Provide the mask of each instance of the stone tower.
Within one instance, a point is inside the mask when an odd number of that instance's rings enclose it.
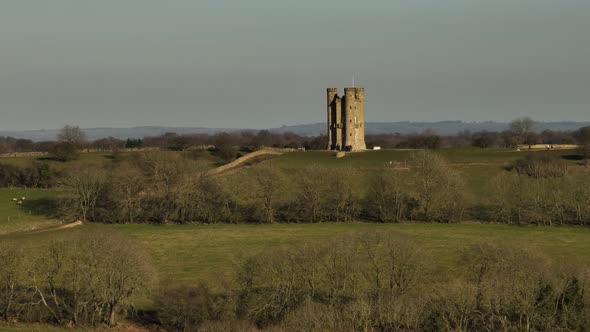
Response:
[[[342,151],[359,151],[366,150],[364,128],[364,99],[365,93],[364,88],[344,88],[344,96],[338,97],[338,88],[327,88],[327,113],[328,135],[328,149]]]

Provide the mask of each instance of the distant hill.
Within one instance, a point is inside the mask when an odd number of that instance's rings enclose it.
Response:
[[[417,133],[427,130],[431,130],[442,135],[454,134],[463,131],[502,131],[508,129],[509,123],[493,122],[440,121],[442,122],[372,122],[366,123],[366,134],[389,134],[398,133],[402,134]],[[171,127],[145,126],[147,127],[117,128],[90,128],[84,129],[89,139],[92,140],[109,137],[114,137],[119,139],[136,138],[142,138],[146,136],[156,136],[172,132],[179,134],[214,134],[220,132],[252,131],[256,131],[260,129],[219,128]],[[269,130],[276,133],[292,132],[304,136],[314,136],[326,133],[326,123],[321,123],[285,126],[278,128],[270,128]],[[37,141],[55,140],[59,130],[53,129],[51,130],[11,131],[0,131],[0,136],[8,136],[29,139]],[[590,126],[590,122],[538,122],[535,129],[541,131],[546,129],[557,130],[575,130],[581,127]]]

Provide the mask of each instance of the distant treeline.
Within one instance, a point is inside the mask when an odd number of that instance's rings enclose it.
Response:
[[[273,133],[267,130],[262,130],[258,132],[235,132],[231,133],[180,135],[173,133],[139,139],[132,139],[122,140],[110,137],[92,141],[76,142],[77,149],[85,149],[109,151],[120,149],[153,148],[181,151],[197,147],[209,147],[219,149],[227,159],[232,159],[236,154],[234,150],[245,152],[253,151],[262,146],[285,148],[298,148],[303,147],[310,150],[321,150],[327,148],[327,136],[302,136],[292,133]],[[517,125],[513,128],[500,132],[472,132],[466,131],[451,135],[443,136],[429,130],[415,134],[388,134],[366,135],[367,147],[379,146],[383,148],[427,148],[432,149],[450,147],[460,147],[473,146],[482,148],[497,147],[514,147],[520,144],[588,144],[590,140],[590,127],[582,128],[576,131],[560,131],[546,130],[539,132],[534,131],[531,123],[521,128]],[[31,152],[54,152],[60,141],[34,142],[30,140],[7,137],[0,137],[0,153]]]

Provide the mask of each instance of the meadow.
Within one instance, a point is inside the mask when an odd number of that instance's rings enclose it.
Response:
[[[445,267],[451,274],[458,270],[457,262],[460,251],[470,244],[487,241],[493,243],[508,242],[536,250],[558,261],[577,262],[584,265],[590,264],[590,229],[579,227],[545,227],[474,223],[469,222],[454,224],[426,223],[410,223],[390,224],[351,222],[346,223],[282,224],[205,224],[171,225],[136,224],[119,225],[87,223],[77,228],[36,233],[27,231],[60,225],[62,221],[51,218],[51,199],[55,194],[55,189],[0,189],[0,241],[7,240],[27,241],[40,245],[54,239],[66,238],[79,232],[92,234],[108,231],[124,234],[147,251],[157,270],[159,282],[162,287],[195,286],[205,282],[213,289],[219,289],[234,282],[233,268],[241,258],[272,251],[279,247],[327,241],[342,234],[362,234],[368,232],[393,231],[409,235],[416,240],[437,265]],[[331,168],[353,168],[369,173],[384,167],[403,167],[411,156],[412,150],[385,150],[350,154],[340,159],[335,158],[334,153],[321,151],[293,152],[259,162],[272,164],[287,171],[312,166]],[[503,149],[468,149],[446,149],[440,151],[463,176],[470,190],[481,198],[485,196],[485,187],[489,179],[505,171],[505,167],[528,152],[520,152]],[[107,165],[114,160],[108,153],[82,154],[81,159],[72,163],[56,164],[59,168],[75,167],[89,163],[101,163]],[[192,161],[207,170],[219,165],[219,161],[207,153],[199,153]],[[575,151],[549,151],[562,157],[571,167],[580,167],[570,157]],[[43,326],[0,327],[0,331],[48,330]],[[31,160],[15,158],[0,161],[25,164]],[[12,198],[26,197],[24,204],[18,205]],[[149,308],[150,304],[147,300],[143,305]],[[125,153],[124,158],[130,158],[130,153]],[[239,169],[231,175],[239,175]],[[62,331],[58,327],[50,331]],[[258,167],[254,164],[245,167]]]
[[[40,244],[46,241],[70,236],[77,232],[96,233],[106,231],[112,231],[124,234],[147,250],[157,268],[161,285],[172,287],[187,285],[197,285],[204,282],[215,288],[233,281],[232,271],[235,263],[242,258],[274,250],[278,247],[326,241],[343,234],[361,234],[369,232],[393,231],[409,235],[415,239],[437,263],[454,271],[459,252],[470,244],[485,241],[494,243],[507,242],[537,250],[554,259],[590,264],[590,229],[575,227],[542,227],[468,223],[460,224],[416,223],[388,224],[364,223],[320,223],[318,224],[279,224],[263,225],[259,224],[219,225],[119,225],[89,224],[73,229],[33,234],[24,234],[2,237],[30,241]]]
[[[105,225],[90,225],[87,231],[98,231],[104,227],[124,233],[145,247],[150,253],[159,271],[162,284],[167,285],[197,284],[203,282],[219,286],[219,280],[231,281],[233,264],[240,258],[258,254],[280,246],[293,245],[309,242],[326,241],[342,234],[387,231],[394,231],[410,235],[415,238],[436,261],[452,268],[456,261],[458,252],[469,244],[482,241],[498,242],[505,241],[517,243],[523,246],[531,246],[556,259],[578,260],[586,264],[590,264],[590,230],[570,227],[555,228],[541,227],[520,227],[503,225],[414,223],[410,224],[329,223],[321,224],[228,225],[205,225],[166,226],[130,225],[111,226]]]
[[[0,189],[0,234],[28,231],[58,225],[62,222],[53,218],[47,214],[49,208],[48,204],[50,204],[49,200],[55,192],[49,190],[37,189],[27,189],[16,188],[12,189]],[[22,200],[22,196],[26,199],[22,201],[22,205],[17,204],[18,200]]]

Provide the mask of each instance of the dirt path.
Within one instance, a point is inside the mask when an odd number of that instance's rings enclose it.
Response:
[[[281,155],[287,152],[289,152],[292,150],[286,150],[264,149],[259,150],[243,156],[227,164],[211,170],[207,173],[210,175],[217,175],[239,167],[245,163],[253,159],[261,156],[272,155]]]
[[[84,223],[83,222],[79,220],[77,221],[66,224],[59,225],[45,228],[34,230],[26,232],[27,233],[40,233],[49,232],[67,229],[77,227],[82,225]]]

